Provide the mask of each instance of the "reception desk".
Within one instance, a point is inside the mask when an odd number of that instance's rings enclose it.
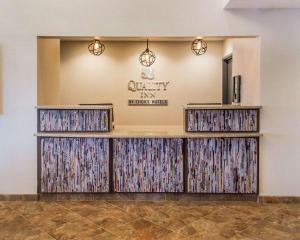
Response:
[[[51,108],[51,113],[49,107],[38,107],[38,131],[37,135],[38,143],[38,192],[41,194],[58,193],[149,193],[200,194],[230,193],[235,194],[258,194],[258,173],[259,151],[259,113],[260,107],[250,106],[188,106],[184,108],[185,126],[174,127],[166,126],[164,130],[130,129],[120,127],[113,130],[111,119],[112,107],[104,106],[81,107],[75,106]]]

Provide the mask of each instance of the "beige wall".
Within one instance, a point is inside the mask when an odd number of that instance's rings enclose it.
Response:
[[[114,104],[116,125],[179,125],[183,124],[183,105],[189,102],[221,102],[222,80],[222,71],[223,41],[217,41],[213,42],[209,42],[206,54],[199,56],[195,56],[190,49],[190,42],[150,42],[150,48],[156,53],[156,61],[152,66],[155,73],[155,79],[150,81],[169,81],[167,91],[158,93],[158,98],[166,98],[169,102],[169,106],[128,106],[127,102],[129,98],[138,98],[138,94],[127,91],[127,85],[130,80],[141,81],[141,65],[138,60],[139,55],[145,48],[145,42],[105,42],[106,49],[103,55],[97,57],[90,54],[87,49],[87,42],[61,42],[61,81],[60,104],[92,103],[111,102]]]
[[[39,38],[37,41],[37,51],[38,55],[37,62],[37,77],[38,79],[37,84],[38,90],[37,95],[38,93],[38,100],[37,98],[38,105],[52,105],[59,104],[60,98],[59,100],[60,94],[60,83],[59,79],[60,75],[60,39],[45,39]]]
[[[242,75],[241,92],[241,103],[246,104],[261,105],[260,96],[260,38],[234,38],[232,39],[226,39],[224,43],[224,56],[232,54],[233,58],[232,63],[232,76],[238,75]]]
[[[3,112],[3,81],[2,64],[3,66],[2,59],[2,49],[0,44],[0,116]]]
[[[88,0],[84,1],[74,0],[57,1],[49,0],[40,1],[32,0],[23,1],[13,0],[1,0],[0,5],[0,46],[2,50],[3,106],[3,112],[0,116],[0,194],[27,193],[37,193],[37,168],[36,139],[33,135],[36,131],[36,111],[34,107],[37,103],[37,36],[161,36],[171,36],[224,35],[228,36],[245,35],[259,35],[261,40],[261,92],[260,97],[263,108],[261,116],[261,130],[264,135],[260,147],[260,195],[289,196],[300,196],[300,163],[299,159],[300,153],[300,113],[299,109],[300,97],[300,33],[299,29],[300,15],[300,10],[224,10],[222,0],[190,0],[189,2],[180,0],[156,0],[148,1],[134,0],[128,1],[112,0],[108,1],[100,0]]]

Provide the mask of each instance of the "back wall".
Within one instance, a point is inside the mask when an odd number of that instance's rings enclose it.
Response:
[[[149,48],[156,54],[156,61],[151,67],[154,71],[155,75],[155,79],[147,81],[169,82],[166,91],[157,92],[157,98],[168,99],[168,106],[128,106],[128,99],[139,99],[139,93],[128,91],[128,82],[131,80],[145,82],[141,77],[141,72],[142,66],[139,62],[138,58],[140,54],[146,47],[146,42],[104,42],[106,48],[104,52],[101,56],[95,56],[89,53],[87,48],[88,42],[79,42],[75,41],[71,42],[61,41],[60,89],[60,104],[64,105],[84,103],[100,103],[111,102],[114,104],[115,116],[115,123],[119,125],[183,125],[183,105],[189,102],[221,102],[222,96],[222,71],[223,41],[208,42],[208,50],[204,55],[196,56],[191,52],[191,42],[150,42]]]
[[[0,7],[0,82],[0,105],[3,109],[0,113],[0,194],[8,194],[37,193],[37,164],[36,141],[36,111],[34,107],[37,103],[37,36],[195,36],[199,35],[210,36],[220,36],[259,35],[261,42],[261,70],[260,99],[263,107],[261,117],[261,131],[263,135],[260,148],[260,195],[300,196],[300,163],[299,159],[300,153],[300,110],[300,33],[299,29],[300,13],[299,9],[245,10],[223,10],[223,0],[191,0],[187,1],[177,0],[154,0],[150,1],[132,0],[127,1],[113,0],[108,1],[100,0],[67,0],[63,1],[55,0],[38,1],[34,0],[21,1],[17,0],[0,0]]]

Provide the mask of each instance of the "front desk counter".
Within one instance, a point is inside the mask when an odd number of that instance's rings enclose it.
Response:
[[[255,200],[259,192],[258,185],[259,139],[261,135],[255,125],[251,124],[253,131],[215,131],[216,127],[209,129],[212,131],[187,131],[188,126],[130,126],[116,126],[114,130],[108,131],[101,131],[105,129],[110,129],[108,125],[98,126],[100,131],[72,131],[38,132],[38,191],[41,198],[62,199],[68,198],[91,199],[121,198],[130,199],[187,199],[219,197],[223,199],[238,199]],[[243,113],[237,117],[248,116]],[[72,118],[71,125],[75,122]],[[96,116],[99,120],[102,116]],[[251,119],[254,114],[250,113]],[[94,117],[87,117],[88,120]],[[195,119],[199,120],[198,115]],[[90,124],[96,128],[96,125]]]

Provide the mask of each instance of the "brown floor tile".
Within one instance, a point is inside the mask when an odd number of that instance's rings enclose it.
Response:
[[[248,203],[250,204],[235,204],[227,205],[226,207],[236,210],[249,216],[249,215],[253,216],[256,215],[259,220],[260,220],[269,216],[272,212],[276,211],[282,207],[283,206],[275,204],[274,206],[273,206],[262,204],[255,204]]]
[[[64,202],[58,202],[59,205],[65,208],[78,213],[83,216],[85,216],[96,211],[102,211],[113,208],[113,206],[105,201],[91,201],[83,202],[85,201],[80,201],[74,202],[66,201]]]
[[[300,204],[282,204],[281,206],[280,204],[280,209],[278,211],[282,213],[296,217],[299,219],[300,217]],[[275,205],[273,204],[269,204],[270,206]]]
[[[265,219],[265,221],[269,223],[270,225],[271,226],[281,231],[289,233],[299,233],[300,235],[300,215],[299,217],[295,217],[292,215],[290,215],[285,212],[284,212],[279,211],[272,214]]]
[[[118,240],[142,240],[163,239],[167,239],[165,240],[172,239],[178,239],[174,237],[179,234],[177,234],[150,222],[144,219],[139,219],[135,221],[127,224],[121,223],[117,223],[114,229],[112,225],[108,230],[108,231],[112,231],[114,234],[118,235]]]
[[[112,239],[116,237],[112,234],[102,229],[95,225],[83,220],[78,221],[70,222],[65,223],[59,227],[51,231],[51,235],[55,237],[55,239],[62,240],[70,239],[71,240],[92,239],[103,239],[104,237],[107,239]]]
[[[256,240],[252,237],[254,236],[250,236],[244,233],[239,233],[229,238],[226,239],[230,240]]]
[[[180,233],[193,239],[201,238],[216,239],[223,239],[230,238],[234,236],[242,231],[249,226],[248,220],[252,223],[251,220],[256,219],[251,215],[248,219],[247,214],[233,209],[229,208],[225,206],[225,207],[212,212],[209,214],[204,216],[198,220],[178,230]]]
[[[109,240],[113,239],[122,240],[147,239],[145,240],[157,239],[168,240],[187,239],[224,240],[222,239],[237,240],[287,239],[300,240],[300,204],[258,204],[251,202],[230,202],[224,203],[193,201],[101,201],[85,202],[78,201],[50,202],[25,201],[7,202],[0,202],[0,240],[30,240],[35,239],[44,240],[69,240]]]
[[[255,214],[248,214],[226,207],[203,217],[203,218],[211,221],[217,224],[217,227],[219,234],[225,237],[231,237],[236,234],[242,231],[250,225],[248,224],[253,224],[257,222],[260,218]]]
[[[109,219],[114,218],[112,219],[117,219],[123,222],[130,222],[136,220],[134,219],[138,219],[136,217],[126,213],[119,209],[113,208],[112,209],[108,209],[101,211],[95,211],[95,212],[88,215],[85,217],[87,218],[91,221],[92,221],[96,224],[101,226]]]
[[[5,219],[1,218],[0,223],[0,240],[53,240],[55,239],[45,232],[43,232],[36,227],[32,225],[23,218],[23,217],[13,213],[9,213],[9,214]]]
[[[160,239],[164,237],[165,237],[171,233],[171,231],[161,227],[148,221],[144,219],[139,219],[135,221],[128,224],[134,229],[134,234],[133,234],[131,239]]]
[[[245,236],[248,238],[255,240],[270,240],[268,239],[277,240],[295,240],[300,238],[296,238],[297,234],[293,233],[294,232],[283,231],[279,229],[275,226],[264,220],[263,220],[258,223],[250,226],[240,233],[240,236]]]
[[[175,232],[172,232],[168,234],[161,238],[159,239],[164,240],[182,240],[186,238],[184,236],[180,234]]]
[[[30,218],[37,215],[44,214],[49,215],[57,213],[60,213],[65,210],[60,206],[54,202],[46,202],[30,201],[26,201],[20,202],[22,201],[17,201],[15,202],[9,202],[8,206],[15,211],[22,215],[26,218]]]
[[[127,214],[131,214],[130,215],[138,218],[145,217],[147,214],[155,209],[157,209],[162,206],[157,204],[153,202],[138,202],[128,201],[126,202],[122,202],[118,203],[114,202],[111,202],[112,205],[118,208]]]
[[[164,210],[154,210],[151,212],[149,211],[148,213],[145,217],[145,219],[151,222],[163,227],[174,231],[188,224],[198,220],[198,218],[187,212],[177,211],[175,209],[169,210],[171,209],[163,211]]]
[[[221,235],[221,232],[224,226],[222,225],[206,219],[202,218],[197,221],[190,224],[178,230],[179,233],[183,235],[186,239],[218,239],[222,240],[226,238]]]

